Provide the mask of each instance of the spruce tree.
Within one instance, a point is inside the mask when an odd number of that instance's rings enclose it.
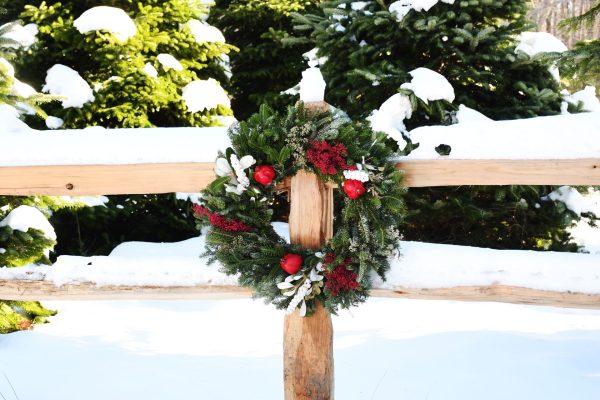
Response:
[[[595,39],[581,42],[576,44],[574,48],[560,55],[559,60],[559,65],[561,69],[561,73],[571,81],[575,88],[581,88],[586,85],[593,85],[600,91],[600,37]],[[592,26],[600,17],[600,1],[597,1],[588,11],[579,16],[562,21],[559,27],[575,30],[582,26]]]
[[[444,75],[454,87],[456,98],[453,104],[439,102],[433,107],[418,107],[411,118],[404,121],[408,129],[426,125],[451,123],[454,109],[460,104],[473,108],[494,119],[512,119],[559,113],[561,100],[559,85],[548,71],[550,61],[515,52],[517,34],[534,28],[526,19],[528,5],[525,0],[447,0],[439,2],[416,3],[410,8],[410,1],[329,1],[321,3],[321,14],[295,15],[298,29],[306,32],[319,48],[319,55],[328,58],[321,68],[327,82],[326,100],[346,111],[354,118],[365,118],[392,95],[402,91],[401,85],[412,80],[408,72],[420,67],[425,67]],[[411,189],[407,197],[407,207],[411,213],[403,228],[407,239],[502,248],[571,249],[567,229],[574,216],[563,206],[540,200],[552,187],[510,186]]]
[[[78,107],[63,107],[58,103],[46,108],[48,114],[64,120],[63,128],[83,128],[99,125],[107,128],[205,126],[221,125],[232,114],[226,94],[218,85],[227,86],[226,55],[236,48],[225,43],[222,34],[215,28],[203,22],[210,10],[204,1],[196,0],[85,0],[45,1],[11,0],[5,4],[9,11],[7,18],[21,18],[24,22],[38,24],[37,42],[21,54],[17,65],[26,79],[39,89],[45,85],[46,71],[56,64],[61,64],[77,72],[93,91],[93,99]],[[182,240],[196,234],[189,202],[177,200],[174,195],[112,196],[106,207],[59,211],[51,218],[59,237],[58,254],[107,254],[118,243],[129,240],[168,241]],[[123,37],[105,29],[86,32],[81,23],[82,14],[97,6],[115,7],[124,11],[135,27],[133,36]],[[183,92],[189,83],[202,79],[209,88],[202,95],[206,104],[189,109]],[[31,126],[41,127],[39,121],[31,120]]]
[[[293,36],[293,25],[292,12],[306,13],[316,11],[319,0],[217,0],[211,10],[209,22],[220,28],[228,42],[238,48],[240,52],[234,52],[230,56],[232,78],[230,87],[233,94],[232,105],[234,112],[238,119],[246,119],[258,110],[262,103],[283,111],[288,104],[297,101],[297,97],[287,96],[279,94],[297,84],[306,65],[301,55],[311,49],[310,43],[289,41]]]

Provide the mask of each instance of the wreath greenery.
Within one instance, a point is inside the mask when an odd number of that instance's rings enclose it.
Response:
[[[371,286],[371,273],[375,272],[384,280],[391,256],[398,254],[400,234],[397,229],[404,214],[402,176],[390,158],[396,154],[397,146],[385,133],[372,131],[367,124],[353,123],[339,114],[307,110],[301,102],[282,115],[265,106],[248,120],[235,125],[229,131],[232,147],[217,157],[215,170],[217,177],[202,193],[202,205],[195,206],[195,214],[200,226],[210,225],[206,240],[207,254],[211,262],[219,261],[226,274],[239,274],[239,284],[256,290],[256,295],[290,312],[299,307],[301,315],[311,315],[319,301],[332,313],[365,301]],[[322,180],[336,183],[341,190],[335,190],[334,237],[318,251],[308,250],[288,243],[274,231],[272,223],[275,188],[278,182],[302,169],[317,174]]]

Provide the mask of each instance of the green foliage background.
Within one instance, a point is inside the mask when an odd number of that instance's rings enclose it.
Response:
[[[293,25],[292,12],[304,13],[317,11],[318,0],[216,0],[215,5],[211,10],[209,22],[220,28],[229,43],[236,46],[240,51],[230,54],[232,76],[230,88],[233,95],[232,105],[237,119],[244,120],[257,111],[262,104],[266,104],[283,112],[286,106],[298,100],[297,96],[283,96],[279,93],[290,88],[300,81],[301,73],[307,66],[301,55],[313,47],[305,41],[293,41]]]
[[[411,11],[400,21],[388,9],[392,1],[374,1],[363,3],[363,9],[349,1],[326,1],[321,4],[321,13],[295,15],[298,30],[314,41],[327,61],[321,68],[327,83],[326,101],[346,111],[354,118],[364,118],[400,89],[402,84],[411,80],[409,72],[419,67],[426,67],[444,75],[454,87],[457,98],[452,105],[439,101],[427,107],[419,106],[411,119],[405,121],[409,130],[419,126],[451,123],[455,106],[462,103],[495,119],[510,119],[556,114],[560,112],[561,97],[558,84],[548,72],[550,61],[515,52],[516,38],[519,33],[533,28],[526,18],[528,2],[524,0],[471,0],[448,4],[439,2],[426,12]],[[407,208],[411,211],[403,230],[407,239],[498,248],[574,250],[575,246],[568,244],[569,235],[566,230],[575,216],[561,205],[539,200],[554,188],[543,186],[510,186],[506,187],[469,187],[410,189],[407,198]]]

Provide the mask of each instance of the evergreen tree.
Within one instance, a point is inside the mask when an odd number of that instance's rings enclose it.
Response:
[[[515,52],[517,34],[532,28],[526,18],[527,4],[525,0],[489,0],[447,1],[424,5],[403,1],[368,1],[364,2],[330,1],[321,3],[322,13],[318,15],[295,15],[299,30],[306,30],[319,48],[319,55],[328,58],[321,68],[328,85],[326,100],[346,111],[354,118],[365,118],[393,94],[404,91],[399,86],[412,80],[408,72],[424,66],[445,76],[455,89],[456,99],[453,104],[462,104],[480,111],[493,119],[512,119],[559,113],[561,100],[558,84],[548,71],[550,61]],[[572,249],[566,229],[574,216],[563,207],[539,199],[553,189],[549,187],[511,186],[410,189],[407,199],[407,208],[412,211],[403,228],[407,239],[503,248]],[[420,103],[411,118],[404,121],[408,129],[426,125],[451,123],[454,106],[444,102],[437,102],[426,107]]]
[[[93,91],[93,99],[78,107],[62,107],[59,103],[46,108],[49,114],[64,119],[64,128],[83,128],[97,125],[109,128],[135,127],[206,126],[219,125],[232,114],[227,96],[217,81],[227,83],[225,56],[235,47],[226,44],[220,31],[204,22],[209,9],[205,2],[198,0],[85,0],[45,1],[11,0],[5,4],[9,11],[8,18],[21,18],[24,22],[38,24],[37,42],[21,54],[17,66],[36,87],[43,88],[47,70],[56,64],[62,64],[76,71]],[[112,196],[105,207],[58,211],[51,220],[59,235],[58,253],[83,254],[107,254],[118,242],[130,240],[165,241],[181,240],[197,234],[191,215],[191,203],[177,200],[174,195],[148,196]],[[133,37],[125,37],[105,29],[87,32],[81,18],[87,10],[100,5],[122,9],[135,26]],[[190,83],[200,80],[205,82],[196,94],[201,104],[186,103],[184,90]],[[99,24],[108,22],[97,18],[91,23]],[[32,126],[40,126],[39,121],[29,121]]]
[[[2,222],[10,212],[20,205],[40,203],[39,205],[48,209],[53,205],[58,205],[50,198],[12,197],[0,196],[0,267],[17,267],[33,263],[49,263],[48,254],[56,242],[40,230],[31,228],[26,231],[17,230]],[[14,67],[8,60],[14,60],[14,49],[19,48],[19,43],[8,35],[19,26],[17,21],[0,26],[0,106],[16,107],[22,109],[28,108],[42,112],[37,106],[39,102],[51,100],[45,96],[37,94],[29,94],[25,97],[19,94],[15,89],[15,84],[19,82],[15,77]],[[28,329],[35,323],[43,323],[47,317],[56,313],[45,308],[38,302],[10,301],[0,300],[0,334],[9,333],[14,331]],[[0,8],[0,14],[4,14],[5,10]]]
[[[570,79],[576,88],[580,88],[588,84],[594,85],[600,91],[600,37],[596,39],[577,43],[574,48],[560,55],[559,64],[562,74]],[[560,25],[562,28],[574,30],[582,26],[590,26],[600,19],[600,1],[597,1],[588,11],[579,16],[562,21]]]
[[[232,106],[238,119],[246,119],[253,113],[257,112],[261,104],[267,104],[280,110],[298,99],[291,96],[282,96],[280,93],[297,84],[306,65],[301,55],[311,49],[310,43],[289,41],[293,33],[293,25],[292,12],[304,13],[316,11],[319,0],[216,0],[215,6],[211,10],[209,21],[222,30],[228,42],[236,46],[240,50],[230,55],[232,77],[231,82],[231,91],[234,95],[232,102]]]

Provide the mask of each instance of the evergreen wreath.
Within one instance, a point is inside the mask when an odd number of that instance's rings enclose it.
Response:
[[[196,205],[194,209],[199,228],[209,225],[206,244],[209,263],[219,261],[225,274],[239,274],[239,284],[254,289],[257,295],[290,313],[299,307],[301,315],[310,315],[314,310],[319,301],[332,313],[365,301],[371,286],[371,272],[376,272],[383,280],[389,268],[389,257],[399,254],[399,233],[397,229],[404,215],[402,176],[390,158],[396,154],[397,146],[385,133],[372,131],[368,125],[352,122],[338,114],[307,110],[301,102],[282,115],[263,105],[258,113],[228,130],[233,147],[218,155],[215,168],[217,178],[202,191],[202,205]],[[334,237],[317,252],[289,244],[275,232],[271,223],[276,185],[286,177],[292,176],[302,169],[314,173],[324,181],[336,184],[344,191],[335,190]]]

